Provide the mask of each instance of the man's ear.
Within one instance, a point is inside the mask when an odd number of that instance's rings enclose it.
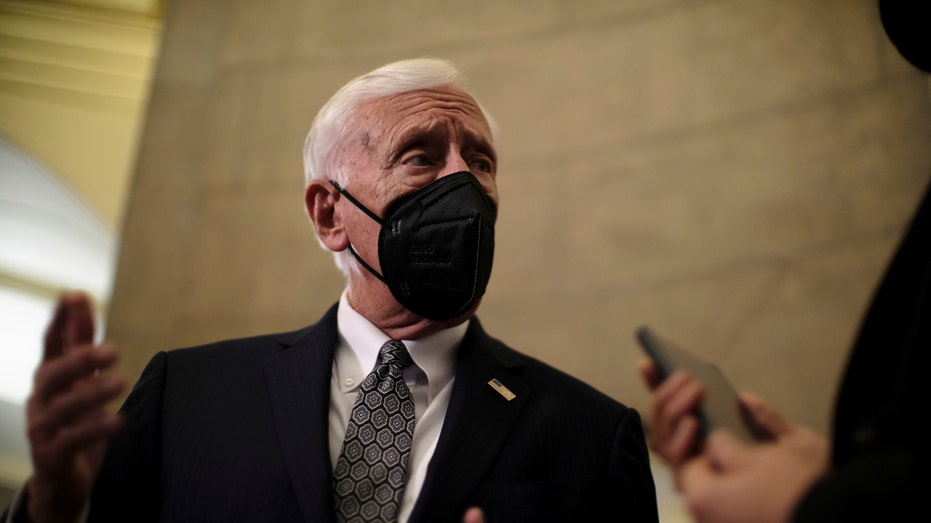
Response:
[[[305,189],[305,207],[310,218],[313,223],[316,233],[321,242],[330,250],[336,252],[342,251],[348,247],[349,241],[344,229],[342,220],[334,205],[341,195],[331,184],[323,180],[312,180]]]

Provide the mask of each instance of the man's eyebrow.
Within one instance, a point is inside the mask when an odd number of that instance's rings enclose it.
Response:
[[[403,126],[403,129],[398,132],[388,145],[393,148],[403,148],[428,142],[437,138],[448,139],[450,130],[448,128],[449,123],[446,118],[440,117],[414,123],[408,123]]]
[[[390,162],[396,162],[407,151],[413,148],[429,147],[432,141],[438,138],[437,132],[442,133],[441,139],[447,139],[449,132],[445,123],[438,119],[425,122],[407,128],[390,141],[388,149],[390,156],[386,159]],[[493,163],[497,163],[497,153],[492,141],[484,132],[475,130],[466,126],[458,125],[457,130],[463,141],[462,146],[464,150],[472,150],[487,155]]]
[[[389,151],[391,151],[391,159],[395,161],[408,150],[412,148],[428,146],[433,137],[433,128],[436,126],[426,125],[421,125],[405,130],[389,143]]]

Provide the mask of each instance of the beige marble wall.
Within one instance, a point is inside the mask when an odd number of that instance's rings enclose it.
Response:
[[[414,1],[186,0],[172,1],[125,225],[107,334],[125,350],[124,371],[136,377],[153,351],[222,338],[298,327],[316,319],[337,298],[343,284],[328,255],[317,246],[302,207],[301,145],[312,117],[329,95],[349,78],[395,59],[427,55],[446,57],[467,68],[474,91],[502,128],[500,184],[502,198],[495,272],[480,317],[488,329],[517,348],[564,369],[629,404],[644,410],[647,397],[633,367],[640,356],[632,337],[635,327],[644,323],[717,362],[740,388],[757,391],[799,420],[827,432],[835,387],[862,311],[931,173],[931,112],[927,79],[902,60],[886,40],[871,0],[660,0]]]

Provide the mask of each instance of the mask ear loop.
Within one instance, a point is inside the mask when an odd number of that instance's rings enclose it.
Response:
[[[355,250],[350,243],[348,246],[349,251],[358,262],[374,276],[387,286],[387,282],[384,277],[377,272],[368,264],[367,264]]]
[[[338,192],[346,197],[358,208],[378,223],[383,226],[384,224],[383,220],[367,208],[360,202],[345,190],[336,182],[332,180],[328,180],[338,191]],[[356,251],[350,242],[348,246],[349,251],[358,262],[374,276],[382,282],[387,285],[385,278],[376,271],[367,263],[366,263]]]
[[[347,191],[340,186],[336,181],[330,180],[329,181],[340,193],[346,197],[357,207],[379,224],[383,226],[384,225],[384,221],[361,203]]]

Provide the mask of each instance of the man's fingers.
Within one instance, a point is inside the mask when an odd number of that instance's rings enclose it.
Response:
[[[30,438],[35,437],[32,444],[33,452],[39,459],[62,460],[67,456],[77,453],[95,444],[102,443],[114,435],[122,428],[123,420],[120,414],[116,413],[103,412],[98,415],[85,418],[73,424],[60,427],[52,433],[47,434],[35,433],[30,432]]]
[[[643,358],[638,363],[638,371],[650,390],[656,389],[662,381],[662,379],[654,362],[648,358]]]
[[[777,411],[761,398],[751,393],[740,393],[740,399],[741,403],[744,408],[756,422],[772,435],[776,437],[783,435],[791,431],[793,425],[789,422]]]
[[[699,424],[693,413],[701,402],[704,391],[702,385],[694,380],[686,372],[676,372],[658,386],[654,391],[652,409],[652,423],[649,436],[652,448],[662,456],[673,468],[677,468],[683,461],[693,455],[698,442]]]
[[[676,486],[679,491],[685,493],[691,493],[695,491],[697,486],[707,483],[716,473],[711,466],[709,459],[704,455],[700,455],[685,462],[676,472]]]
[[[681,390],[691,384],[698,383],[692,379],[690,375],[684,371],[680,370],[675,372],[660,383],[654,392],[655,403],[661,404],[665,404],[673,397],[679,394]]]
[[[103,412],[107,403],[117,398],[125,387],[124,380],[117,376],[110,376],[97,380],[90,380],[71,390],[52,399],[35,422],[39,424],[48,425],[45,430],[52,430],[56,427],[70,424],[84,418],[93,416],[98,411]]]
[[[731,470],[739,466],[744,461],[748,451],[748,447],[737,439],[733,434],[724,429],[720,429],[712,432],[706,439],[704,450],[704,454],[708,457],[713,468],[719,471],[724,471]]]
[[[66,321],[64,328],[64,347],[66,351],[73,347],[92,343],[94,336],[94,328],[93,315],[89,299],[82,293],[72,293],[67,296],[66,300],[69,306]]]
[[[721,506],[729,506],[738,501],[728,496],[729,492],[724,484],[728,479],[719,472],[704,454],[689,461],[682,466],[676,477],[676,485],[682,496],[683,501],[688,511],[696,522],[701,523],[708,521],[734,521],[715,517]],[[751,521],[748,519],[739,519],[736,521]]]
[[[661,431],[661,437],[666,438],[673,432],[682,419],[693,414],[700,404],[704,394],[704,389],[700,382],[694,381],[686,372],[678,371],[663,382],[654,392],[653,403],[653,418]]]
[[[64,350],[64,341],[63,334],[69,307],[67,295],[59,296],[53,315],[52,319],[46,329],[44,339],[44,344],[43,361],[48,361],[61,355]]]
[[[76,381],[93,376],[98,371],[112,367],[118,359],[118,352],[110,346],[105,345],[96,350],[91,344],[72,351],[66,355],[44,363],[40,366],[35,375],[33,393],[33,398],[43,405],[56,395],[71,388]]]
[[[697,419],[693,416],[688,416],[681,419],[674,429],[672,434],[667,443],[666,456],[673,468],[676,468],[688,459],[695,454],[699,440],[699,431],[700,427]]]
[[[70,347],[92,342],[94,333],[93,317],[89,300],[85,294],[80,292],[71,292],[60,295],[53,316],[45,332],[44,342],[43,361],[48,361],[61,355]]]
[[[76,427],[95,423],[109,415],[106,409],[107,403],[117,397],[122,391],[125,385],[122,378],[115,376],[110,376],[97,380],[87,380],[68,391],[55,397],[46,405],[30,404],[28,430],[30,442],[35,446],[41,446],[54,441],[61,435]]]
[[[672,383],[676,387],[670,387],[670,390],[664,391],[662,395],[657,395],[658,399],[663,402],[664,415],[674,419],[678,419],[684,416],[692,414],[699,407],[704,395],[704,388],[701,383],[693,380],[686,374],[676,372],[671,379],[678,380]]]
[[[77,424],[66,427],[59,432],[58,437],[63,452],[71,454],[93,444],[101,443],[116,434],[122,427],[122,417],[117,413],[107,413],[98,418],[89,419]]]

